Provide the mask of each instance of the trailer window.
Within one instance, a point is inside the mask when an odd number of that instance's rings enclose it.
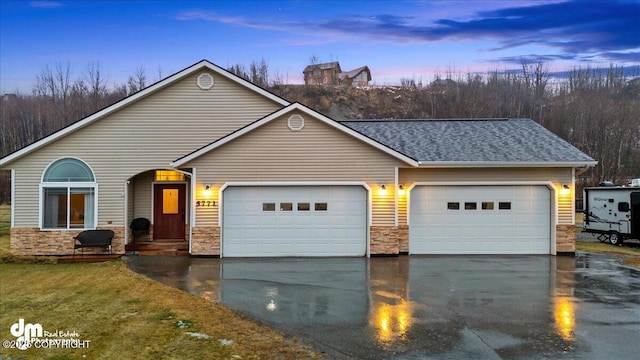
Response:
[[[629,212],[630,210],[630,206],[628,202],[622,202],[618,203],[618,211],[623,212]]]

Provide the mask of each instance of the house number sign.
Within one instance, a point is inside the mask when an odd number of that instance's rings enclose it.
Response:
[[[216,201],[206,200],[202,200],[200,201],[196,201],[196,207],[212,207],[216,206]]]

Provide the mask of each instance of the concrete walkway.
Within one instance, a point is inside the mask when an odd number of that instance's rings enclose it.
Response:
[[[528,359],[551,358],[590,359],[635,359],[640,351],[640,272],[620,265],[615,260],[603,255],[579,254],[575,257],[529,256],[405,256],[394,258],[347,258],[211,259],[176,257],[131,257],[127,259],[130,268],[157,280],[223,304],[262,323],[307,341],[334,358],[379,359]]]

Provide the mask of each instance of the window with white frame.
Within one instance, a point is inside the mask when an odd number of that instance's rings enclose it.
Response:
[[[71,158],[64,158],[54,162],[46,169],[42,178],[40,204],[41,218],[40,225],[42,229],[95,229],[97,186],[94,175],[88,165],[79,159]]]

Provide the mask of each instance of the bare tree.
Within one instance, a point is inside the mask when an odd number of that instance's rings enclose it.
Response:
[[[268,66],[263,57],[259,63],[253,61],[250,66],[250,81],[256,85],[263,87],[269,86],[269,81]]]
[[[85,76],[85,78],[88,84],[88,93],[90,100],[90,112],[94,112],[106,105],[104,99],[108,91],[107,86],[107,82],[101,70],[99,62],[90,62],[87,66]]]
[[[138,66],[135,71],[133,75],[128,78],[127,82],[129,94],[137,92],[145,88],[147,84],[146,81],[146,77],[145,68],[142,66]]]

